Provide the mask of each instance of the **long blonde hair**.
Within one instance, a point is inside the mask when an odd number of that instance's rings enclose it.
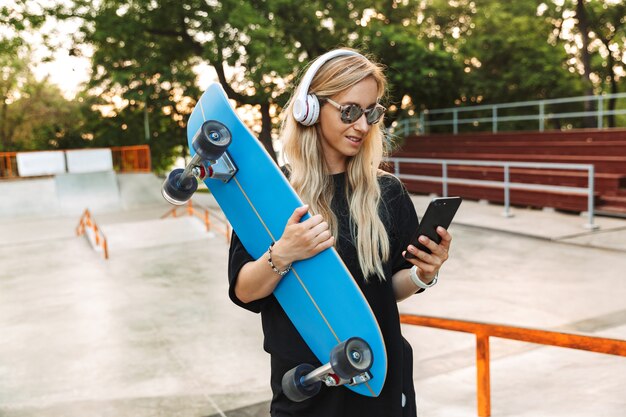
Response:
[[[357,249],[359,263],[365,279],[374,274],[384,281],[383,263],[390,258],[390,242],[385,228],[378,211],[381,198],[381,191],[377,177],[383,173],[378,169],[384,155],[382,121],[371,126],[358,154],[349,159],[347,167],[347,181],[346,194],[350,209],[352,238]],[[333,194],[333,180],[325,161],[321,143],[321,130],[318,124],[309,127],[302,125],[295,120],[292,114],[293,103],[299,92],[300,86],[292,96],[290,101],[284,110],[280,136],[283,143],[283,149],[290,168],[290,182],[303,201],[309,205],[312,213],[321,214],[329,224],[334,237],[338,235],[338,221],[331,209]],[[379,99],[386,93],[386,80],[381,66],[362,56],[338,56],[325,63],[317,72],[308,91],[318,97],[331,97],[342,92],[370,76],[377,82]]]

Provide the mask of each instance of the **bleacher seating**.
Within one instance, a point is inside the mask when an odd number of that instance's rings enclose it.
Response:
[[[544,162],[590,164],[595,166],[595,211],[616,214],[626,214],[626,129],[594,130],[567,131],[480,133],[453,135],[438,134],[406,137],[392,157],[506,161]],[[587,210],[587,195],[564,192],[520,190],[511,190],[511,204],[520,206],[549,207],[562,210],[578,212]],[[511,168],[509,181],[519,183],[587,187],[588,175],[584,170],[555,170],[519,168]],[[481,199],[500,203],[505,200],[502,188],[473,185],[449,184],[448,195],[459,195],[471,199]],[[497,167],[463,166],[449,166],[448,173],[449,178],[476,179],[494,181],[503,181],[503,168]],[[441,176],[441,166],[437,164],[402,164],[400,173],[430,176]],[[408,190],[417,193],[441,193],[441,184],[427,181],[405,180]]]

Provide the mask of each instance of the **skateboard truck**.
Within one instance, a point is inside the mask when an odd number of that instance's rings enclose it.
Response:
[[[184,169],[178,168],[170,172],[162,187],[162,195],[170,204],[181,205],[186,203],[197,189],[199,180],[203,180],[207,178],[215,178],[227,183],[236,173],[238,169],[225,151],[232,141],[232,136],[228,128],[218,121],[209,120],[204,122],[194,137],[192,145],[196,153]]]
[[[282,379],[282,388],[284,393],[291,401],[300,402],[312,397],[318,393],[323,382],[326,386],[357,385],[369,381],[372,376],[369,371],[373,362],[372,350],[367,342],[361,338],[353,337],[339,344],[331,351],[329,363],[316,368],[309,364],[300,364],[286,373]]]

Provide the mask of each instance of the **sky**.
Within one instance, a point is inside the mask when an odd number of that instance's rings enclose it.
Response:
[[[77,22],[49,20],[39,31],[25,36],[25,40],[33,47],[35,65],[32,69],[38,80],[48,77],[49,81],[59,86],[64,95],[68,99],[73,99],[82,88],[82,84],[89,81],[91,69],[90,57],[92,53],[91,47],[84,45],[80,45],[80,51],[83,56],[71,56],[69,52],[72,46],[71,35],[78,30]],[[201,64],[193,68],[198,75],[198,85],[203,90],[211,83],[217,81],[217,76],[215,70],[207,64]],[[42,33],[54,33],[52,50],[43,46]],[[42,62],[46,56],[50,58],[49,62]]]

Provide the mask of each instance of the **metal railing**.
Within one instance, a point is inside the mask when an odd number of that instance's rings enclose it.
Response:
[[[595,170],[593,164],[543,163],[469,160],[410,158],[403,158],[391,157],[384,160],[394,164],[394,174],[401,179],[413,180],[442,183],[442,193],[444,197],[448,196],[448,184],[476,185],[503,188],[504,192],[504,215],[511,218],[510,208],[510,189],[525,190],[567,192],[577,194],[586,194],[588,199],[588,223],[583,226],[590,229],[598,228],[594,223],[594,180]],[[510,182],[510,168],[556,169],[563,170],[578,170],[587,171],[588,177],[588,184],[586,188],[579,187],[518,183]],[[454,178],[448,176],[448,166],[486,166],[503,167],[503,182],[495,181]],[[442,177],[420,175],[402,174],[400,168],[401,163],[442,165]]]
[[[213,225],[211,221],[212,218],[218,221],[222,226],[216,228],[225,236],[228,243],[230,243],[231,233],[231,228],[230,224],[226,219],[219,216],[209,208],[196,204],[195,205],[190,199],[185,206],[176,206],[171,209],[162,216],[161,219],[169,217],[179,217],[177,212],[179,208],[185,210],[188,216],[194,216],[200,219],[205,225],[207,233]]]
[[[569,348],[626,357],[626,341],[622,340],[572,334],[512,326],[424,316],[402,314],[400,318],[401,323],[468,333],[476,335],[477,392],[477,414],[481,417],[489,417],[491,413],[490,357],[490,350],[489,337],[495,337],[526,342],[543,345]]]
[[[452,126],[452,134],[458,134],[460,125],[478,125],[482,123],[490,124],[492,133],[497,133],[503,122],[529,121],[536,121],[539,132],[544,131],[546,122],[550,120],[573,118],[579,118],[592,117],[596,119],[596,126],[600,129],[605,127],[604,118],[611,115],[626,115],[626,108],[611,110],[605,109],[605,103],[612,99],[619,99],[626,98],[626,93],[609,94],[584,96],[555,99],[536,100],[488,105],[481,105],[428,110],[420,112],[419,118],[411,118],[399,120],[391,130],[397,137],[401,135],[405,137],[415,133],[423,134],[427,132],[429,127],[436,126]],[[595,105],[595,110],[562,112],[548,111],[547,106],[576,103],[592,101]],[[514,115],[502,115],[501,111],[507,109],[516,109],[525,107],[534,108],[530,114]],[[462,117],[469,112],[484,112],[487,116],[479,117]],[[433,115],[441,115],[449,117],[439,120],[428,120]]]

